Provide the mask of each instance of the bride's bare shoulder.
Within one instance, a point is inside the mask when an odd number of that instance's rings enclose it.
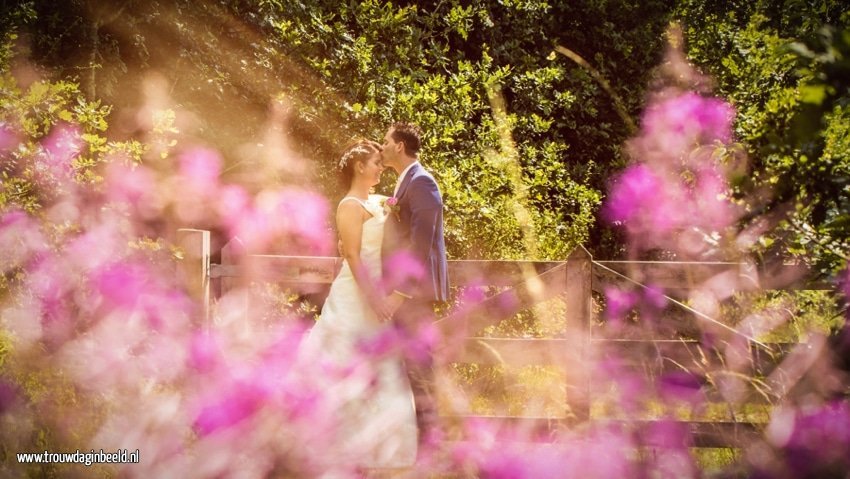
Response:
[[[337,218],[363,218],[371,216],[366,207],[359,199],[348,197],[339,202],[337,209]]]

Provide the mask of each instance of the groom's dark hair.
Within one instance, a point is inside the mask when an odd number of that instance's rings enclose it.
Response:
[[[392,131],[391,136],[395,142],[403,142],[404,144],[406,154],[413,157],[417,156],[421,147],[421,130],[416,124],[405,122],[396,122],[392,124]]]

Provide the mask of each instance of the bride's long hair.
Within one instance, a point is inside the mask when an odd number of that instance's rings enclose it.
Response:
[[[364,139],[360,139],[353,142],[346,148],[341,156],[337,166],[340,173],[340,183],[342,188],[346,189],[350,188],[353,178],[356,164],[364,162],[373,154],[380,151],[380,146],[374,141]]]

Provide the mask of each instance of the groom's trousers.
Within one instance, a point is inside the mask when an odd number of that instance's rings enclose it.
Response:
[[[440,433],[436,403],[433,349],[434,347],[432,330],[436,318],[434,312],[435,302],[412,299],[405,302],[394,317],[395,324],[404,339],[403,353],[405,369],[413,391],[420,445],[429,444],[439,439]]]

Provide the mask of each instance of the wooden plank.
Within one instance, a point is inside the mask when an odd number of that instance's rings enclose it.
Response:
[[[765,377],[782,362],[784,355],[793,345],[785,343],[768,344],[769,350],[752,343],[742,351],[707,348],[695,341],[660,340],[650,341],[620,340],[594,340],[594,347],[600,360],[613,360],[621,373],[634,375],[643,379],[648,387],[666,388],[658,381],[665,381],[669,378],[689,383],[686,387],[696,387],[701,399],[710,402],[735,402],[760,404],[773,403],[777,399],[764,394],[768,389]],[[596,377],[592,387],[595,394],[602,394],[617,382],[615,377]]]
[[[833,289],[830,285],[820,281],[808,280],[809,272],[805,265],[784,264],[757,267],[748,263],[724,262],[679,262],[657,261],[594,261],[594,280],[598,285],[623,283],[629,281],[615,274],[618,273],[642,284],[650,284],[665,289],[675,296],[681,296],[683,291],[690,290],[719,275],[729,274],[729,280],[735,281],[737,289],[742,291],[755,290],[823,290]]]
[[[241,264],[246,252],[245,244],[239,238],[234,238],[221,248],[221,263],[219,271],[211,271],[211,276],[220,278],[220,282],[221,294],[223,295],[240,286],[244,286],[244,278],[240,281],[238,273],[238,265]],[[223,274],[228,271],[232,274]]]
[[[449,416],[441,415],[441,418],[448,419],[453,422],[459,420],[467,424],[476,426],[484,430],[491,431],[497,439],[504,441],[538,441],[547,442],[556,440],[560,432],[565,432],[580,423],[573,418],[533,417],[507,416],[473,415],[453,415]]]
[[[210,271],[210,278],[229,278],[232,282],[234,278],[238,278],[243,276],[241,269],[238,265],[232,264],[212,264]]]
[[[342,258],[338,257],[285,256],[271,255],[249,255],[246,260],[253,279],[277,282],[296,282],[330,284],[336,276],[342,264]]]
[[[723,351],[703,347],[698,341],[674,340],[607,340],[593,339],[591,345],[597,360],[616,360],[619,366],[632,370],[640,369],[651,375],[659,376],[666,373],[687,372],[698,374],[726,369],[726,359]],[[560,338],[495,338],[473,337],[465,340],[453,361],[486,365],[502,364],[511,366],[548,365],[562,366],[579,360],[580,352],[575,349],[573,340]],[[749,367],[738,372],[760,375],[768,374],[783,360],[784,354],[794,347],[795,343],[769,343],[772,352],[753,344],[748,351],[751,356]]]
[[[477,285],[484,286],[510,286],[524,281],[530,269],[536,276],[563,264],[564,262],[487,260],[449,260],[448,265],[448,272],[453,286]],[[271,270],[285,263],[311,261],[319,261],[323,258],[340,259],[336,257],[298,257],[275,255],[251,255],[252,259],[259,262],[268,262]],[[243,273],[239,269],[222,268],[219,275],[223,277],[238,276]],[[222,267],[235,264],[231,261],[222,261]]]
[[[211,237],[209,231],[193,229],[179,229],[177,233],[176,244],[185,252],[185,256],[178,266],[179,272],[188,286],[190,292],[202,305],[201,321],[204,326],[208,325],[210,317],[210,275]]]
[[[758,276],[756,270],[750,265],[745,263],[713,262],[696,263],[690,262],[636,261],[596,261],[594,271],[596,282],[603,284],[628,284],[630,280],[647,285],[652,285],[663,289],[674,297],[679,297],[709,280],[723,276],[723,280],[727,282],[732,281],[736,283],[736,289],[743,291],[758,288]]]
[[[575,351],[575,359],[571,364],[571,370],[578,373],[579,377],[575,378],[575,388],[566,390],[567,398],[570,410],[581,419],[589,419],[590,411],[590,371],[591,367],[590,344],[592,329],[592,257],[583,247],[579,246],[567,258],[565,276],[566,284],[565,301],[567,305],[565,323],[565,335],[572,344],[570,348]]]
[[[734,351],[705,347],[697,340],[628,340],[594,339],[592,343],[598,357],[602,358],[622,360],[623,364],[639,364],[644,365],[650,362],[667,362],[669,372],[682,367],[697,372],[700,368],[710,370],[726,366],[728,362],[728,355]],[[769,350],[755,344],[748,345],[746,353],[749,357],[748,367],[745,372],[762,375],[768,373],[780,363],[783,357],[794,345],[793,343],[767,343]]]
[[[658,420],[630,420],[593,418],[586,424],[618,430],[632,438],[632,432],[636,433],[638,447],[652,447],[657,448],[680,447],[722,448],[746,446],[759,437],[763,424],[756,423],[723,421],[717,422]],[[563,418],[465,415],[441,416],[451,421],[461,421],[493,432],[497,440],[523,442],[527,441],[550,442],[555,446],[563,433],[570,431],[582,422],[575,419]]]
[[[720,421],[716,422],[698,421],[684,421],[664,420],[660,421],[646,420],[612,420],[596,419],[595,424],[634,430],[638,432],[639,442],[645,446],[662,448],[683,446],[709,448],[741,447],[752,443],[759,435],[764,425],[759,423]],[[670,440],[679,435],[687,440],[684,443]]]
[[[452,362],[519,367],[533,365],[557,366],[569,375],[566,379],[570,401],[571,411],[575,411],[576,395],[587,389],[586,396],[592,397],[608,393],[624,375],[634,375],[642,379],[648,388],[663,387],[661,382],[673,377],[677,382],[691,377],[683,387],[691,387],[702,400],[709,402],[725,402],[730,400],[713,383],[731,377],[740,378],[739,401],[760,404],[768,403],[772,398],[766,397],[759,388],[766,371],[771,371],[793,345],[782,343],[769,344],[773,350],[769,353],[754,344],[748,351],[753,362],[733,370],[728,367],[724,352],[704,347],[697,341],[659,340],[648,341],[626,340],[591,340],[597,361],[615,361],[618,373],[608,377],[598,374],[588,377],[582,375],[581,358],[573,340],[546,338],[468,338],[462,345]],[[750,382],[743,379],[748,376],[753,376]],[[663,389],[676,388],[668,384]]]

